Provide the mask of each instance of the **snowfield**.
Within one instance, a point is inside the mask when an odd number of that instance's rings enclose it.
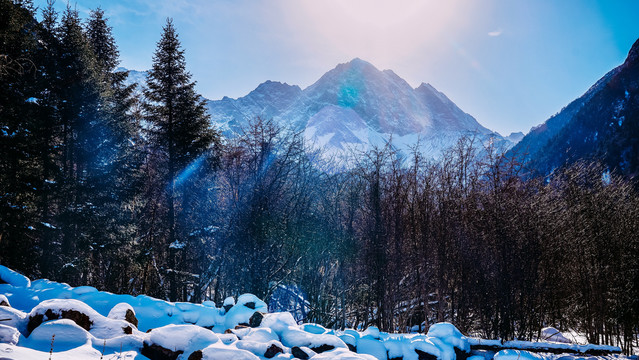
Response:
[[[73,288],[68,285],[45,280],[32,281],[0,264],[0,359],[32,360],[53,359],[83,360],[88,359],[156,359],[160,360],[265,359],[352,359],[455,360],[459,358],[477,360],[507,360],[576,359],[580,357],[533,353],[523,350],[471,351],[471,344],[477,344],[479,340],[466,338],[450,323],[439,323],[431,326],[427,334],[388,334],[371,327],[362,332],[351,329],[342,331],[327,329],[317,324],[297,324],[290,312],[267,313],[267,304],[253,295],[247,294],[225,300],[221,309],[208,300],[202,304],[168,302],[144,296],[117,295],[86,286]],[[547,334],[560,342],[542,343],[545,347],[550,344],[563,349],[578,349],[554,330]],[[524,342],[528,349],[534,349],[536,343]],[[498,341],[486,345],[504,345]],[[619,349],[610,347],[613,352]]]

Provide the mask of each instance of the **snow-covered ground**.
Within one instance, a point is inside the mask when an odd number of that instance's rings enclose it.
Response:
[[[117,295],[86,286],[73,288],[68,285],[45,280],[32,281],[0,264],[0,359],[32,360],[51,359],[161,359],[184,360],[229,359],[352,359],[457,360],[457,356],[474,360],[515,360],[523,358],[527,360],[554,359],[560,355],[541,355],[519,350],[503,350],[496,353],[488,351],[471,353],[471,344],[478,340],[464,337],[451,323],[439,323],[431,326],[427,334],[388,334],[371,327],[362,332],[350,329],[342,331],[328,329],[316,324],[297,324],[290,312],[267,313],[267,305],[255,296],[248,294],[226,300],[220,309],[208,300],[201,304],[167,302],[146,296]],[[556,333],[554,340],[563,340]]]

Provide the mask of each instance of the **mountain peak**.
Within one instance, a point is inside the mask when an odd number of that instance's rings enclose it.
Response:
[[[364,60],[358,57],[355,58],[348,62],[348,64],[352,65],[365,66],[374,66],[369,62]]]
[[[380,73],[382,72],[372,64],[366,61],[359,58],[355,58],[350,61],[346,63],[341,63],[336,66],[334,70],[340,73],[347,73],[354,72],[363,74],[364,73]]]
[[[255,92],[274,91],[301,90],[298,85],[290,85],[285,82],[284,83],[277,81],[266,80],[266,81],[258,85],[256,89],[252,91]]]

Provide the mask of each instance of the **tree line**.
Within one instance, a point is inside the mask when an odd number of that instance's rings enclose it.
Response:
[[[211,125],[202,99],[186,69],[184,50],[171,20],[164,26],[142,91],[124,84],[128,73],[117,70],[118,50],[103,11],[97,9],[84,21],[72,7],[58,15],[51,4],[39,11],[28,1],[0,0],[0,263],[36,278],[47,278],[119,293],[146,294],[175,301],[216,301],[248,291],[268,300],[273,308],[290,309],[304,320],[335,328],[377,326],[386,331],[404,331],[415,326],[422,331],[435,321],[452,321],[462,332],[489,337],[532,339],[544,325],[583,332],[591,342],[621,344],[627,352],[639,334],[639,198],[635,180],[622,177],[595,162],[579,162],[540,179],[526,177],[526,164],[470,137],[462,138],[437,161],[425,160],[418,151],[403,157],[390,145],[351,155],[344,166],[336,166],[303,141],[303,135],[267,119],[254,118],[236,138],[224,138]]]

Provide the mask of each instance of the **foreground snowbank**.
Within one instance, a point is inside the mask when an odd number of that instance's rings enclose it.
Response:
[[[290,313],[267,313],[267,305],[255,296],[247,294],[225,300],[221,309],[212,304],[172,303],[144,296],[116,295],[85,286],[76,288],[46,280],[33,281],[0,265],[0,358],[25,360],[38,359],[158,359],[165,360],[260,359],[355,359],[454,360],[471,357],[471,342],[451,324],[441,323],[431,326],[427,334],[386,334],[373,327],[363,332],[353,330],[335,331],[313,324],[297,324]],[[494,357],[498,360],[511,360],[515,357],[540,360],[543,356],[522,352],[516,353],[500,351]],[[472,356],[472,360],[492,359],[494,352],[482,352],[482,357]]]

